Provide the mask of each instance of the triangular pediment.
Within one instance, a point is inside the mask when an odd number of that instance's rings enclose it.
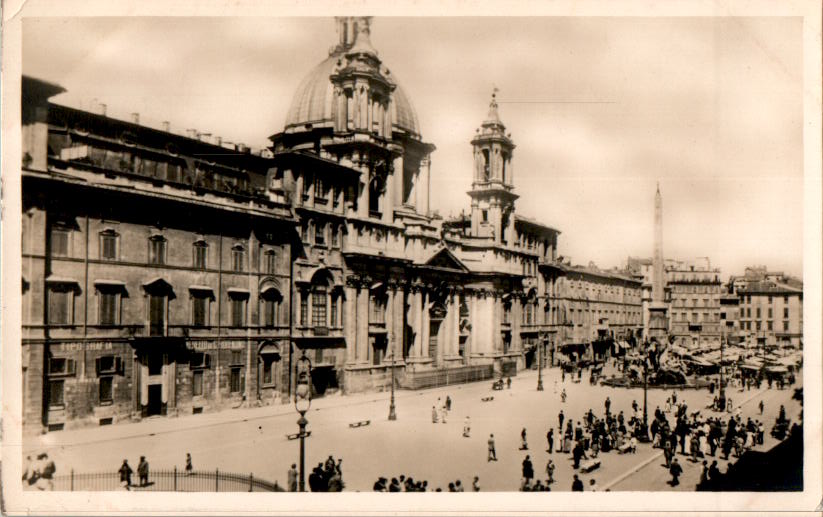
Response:
[[[423,263],[425,266],[432,267],[439,269],[445,269],[463,272],[468,272],[469,270],[448,248],[444,247],[435,253]]]

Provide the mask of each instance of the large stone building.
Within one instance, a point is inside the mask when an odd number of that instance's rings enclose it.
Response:
[[[641,338],[643,325],[642,282],[624,270],[601,270],[591,263],[587,266],[573,266],[567,263],[561,263],[556,266],[563,272],[549,298],[553,312],[552,323],[560,329],[560,354],[557,359],[571,362],[581,359],[592,359],[594,354],[602,355],[606,353],[605,347],[635,342]]]
[[[269,403],[288,391],[289,368],[283,365],[289,354],[290,268],[296,222],[282,192],[267,187],[270,159],[140,125],[136,115],[130,123],[46,102],[62,88],[25,77],[23,81],[22,248],[22,332],[24,425],[29,432],[75,425],[102,425],[159,414],[195,413],[255,400]]]
[[[746,268],[743,276],[730,278],[730,287],[739,300],[739,329],[751,345],[762,343],[773,346],[791,347],[801,347],[803,332],[803,285],[801,281],[779,272],[770,272],[763,266]]]
[[[423,140],[413,106],[369,42],[369,18],[338,18],[339,43],[297,88],[284,129],[271,137],[272,148],[258,154],[190,130],[185,136],[141,125],[136,114],[129,122],[47,102],[63,89],[28,77],[23,81],[23,363],[25,427],[32,432],[84,425],[102,425],[150,416],[194,413],[244,405],[286,402],[292,391],[293,360],[304,352],[312,359],[315,394],[341,389],[347,392],[388,388],[393,364],[399,387],[413,388],[514,374],[559,345],[556,281],[565,272],[556,265],[558,230],[516,214],[512,159],[515,146],[499,116],[493,96],[488,115],[471,141],[476,164],[470,189],[471,217],[445,221],[433,216],[429,204],[431,145]]]
[[[720,316],[723,291],[720,270],[712,267],[709,259],[704,257],[688,262],[675,262],[666,272],[668,286],[670,287],[670,324],[669,333],[675,342],[685,347],[719,347],[722,333],[722,328]]]

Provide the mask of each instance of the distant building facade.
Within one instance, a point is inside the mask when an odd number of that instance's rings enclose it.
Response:
[[[585,266],[573,266],[569,264],[558,264],[563,275],[556,280],[556,285],[550,296],[550,305],[555,309],[553,323],[558,327],[561,345],[559,360],[573,361],[581,359],[593,359],[593,354],[604,352],[594,348],[593,343],[623,344],[640,339],[643,327],[643,285],[641,281],[632,277],[628,271],[612,270],[601,270],[592,264]]]
[[[803,327],[803,285],[801,281],[779,272],[770,272],[764,266],[746,268],[744,275],[730,278],[730,287],[739,300],[739,327],[748,342],[754,344],[763,343],[774,346],[793,347],[802,347]]]
[[[667,282],[670,288],[670,335],[676,343],[686,347],[719,346],[722,328],[720,316],[721,310],[721,298],[723,291],[720,270],[712,267],[708,258],[701,258],[688,262],[674,262],[666,272]]]

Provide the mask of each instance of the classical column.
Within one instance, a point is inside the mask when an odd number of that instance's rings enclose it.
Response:
[[[367,286],[368,282],[361,280],[357,293],[356,341],[357,347],[357,360],[362,363],[368,361],[368,346],[369,336],[368,332],[369,324],[369,316],[368,312],[369,306],[369,291]]]
[[[393,222],[394,198],[394,190],[395,186],[391,176],[386,176],[385,181],[385,191],[383,194],[382,218],[383,222],[390,224]]]
[[[429,201],[430,197],[430,180],[431,160],[431,156],[426,156],[421,162],[421,168],[422,182],[419,190],[422,196],[422,200],[418,205],[418,211],[425,215],[428,215],[430,210],[430,205]]]
[[[422,294],[419,287],[415,286],[412,293],[411,306],[414,336],[412,349],[410,355],[412,357],[422,357],[422,339],[423,335],[422,328],[423,324],[422,313],[422,306],[423,302],[422,298]]]
[[[357,321],[357,317],[356,313],[357,307],[357,294],[356,279],[350,276],[347,280],[345,290],[345,309],[346,311],[344,325],[344,331],[347,347],[347,363],[353,363],[357,361],[357,337],[356,333]]]
[[[429,295],[428,290],[424,288],[422,305],[421,306],[421,342],[420,357],[429,357],[430,326],[429,309],[428,311],[429,299]]]
[[[403,203],[403,157],[397,157],[393,160],[392,175],[391,180],[394,184],[392,194],[393,192],[393,209],[400,207]]]
[[[492,313],[492,351],[496,353],[502,351],[501,323],[502,313],[502,300],[496,292],[491,295]]]
[[[358,194],[358,199],[357,216],[363,218],[367,218],[369,211],[369,185],[370,173],[368,167],[361,166],[360,183],[357,188],[362,188]]]
[[[448,355],[454,357],[458,355],[459,349],[459,332],[460,334],[459,326],[460,298],[454,291],[451,295],[450,321],[451,323],[450,330]]]
[[[471,327],[464,352],[464,356],[467,363],[470,363],[471,354],[474,353],[477,328],[475,322],[477,319],[476,312],[477,314],[477,302],[475,293],[471,293],[468,299],[469,307],[469,319]]]
[[[392,322],[392,326],[394,339],[394,348],[395,356],[398,360],[402,358],[402,350],[404,339],[404,313],[405,309],[404,298],[404,292],[402,285],[398,285],[394,291],[393,304],[392,308],[394,315]]]

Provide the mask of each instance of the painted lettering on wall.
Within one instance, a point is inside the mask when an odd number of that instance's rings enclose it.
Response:
[[[245,341],[224,341],[218,342],[206,340],[195,340],[187,342],[188,347],[196,351],[211,350],[241,350],[245,349]]]
[[[84,350],[91,351],[112,350],[113,344],[110,342],[89,342],[85,343],[81,342],[76,342],[72,343],[61,343],[52,346],[56,351],[69,352],[76,352]]]

